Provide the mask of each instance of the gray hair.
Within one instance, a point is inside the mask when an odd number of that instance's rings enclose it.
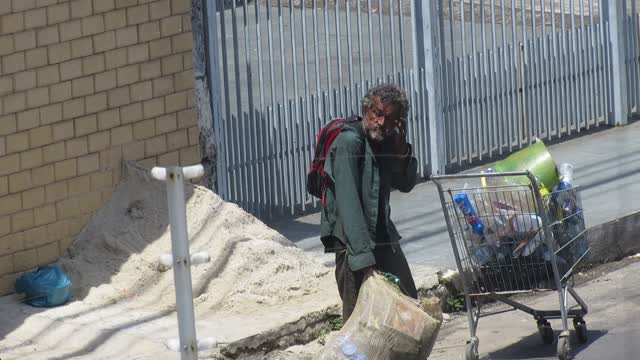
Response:
[[[406,94],[404,90],[397,86],[392,84],[381,84],[371,88],[363,98],[361,104],[362,115],[366,114],[371,108],[373,106],[375,97],[379,97],[382,102],[386,104],[393,104],[397,106],[402,118],[406,118],[410,108],[409,102]]]

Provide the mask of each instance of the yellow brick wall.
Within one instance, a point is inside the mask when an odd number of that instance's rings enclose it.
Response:
[[[120,178],[122,160],[136,160],[149,167],[157,165],[193,164],[199,162],[198,132],[194,106],[191,44],[190,0],[0,0],[0,295],[11,292],[14,280],[20,273],[54,261],[65,252],[73,238],[87,222],[92,213],[107,201]]]

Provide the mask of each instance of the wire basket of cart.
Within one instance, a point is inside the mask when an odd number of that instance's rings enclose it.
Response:
[[[587,341],[587,331],[584,317],[589,309],[573,288],[573,275],[576,268],[588,255],[590,250],[587,240],[579,187],[558,188],[553,192],[546,191],[533,174],[527,171],[519,172],[498,172],[475,174],[433,176],[432,179],[437,186],[455,258],[462,283],[470,328],[470,336],[466,348],[466,360],[477,360],[479,341],[476,335],[482,302],[490,299],[502,302],[533,316],[544,344],[553,344],[554,334],[548,319],[562,319],[562,331],[558,337],[557,354],[559,359],[567,359],[570,349],[568,320],[572,319],[577,338],[582,342]],[[558,291],[558,310],[540,310],[534,309],[513,298],[512,295],[528,293],[540,291]],[[569,295],[575,300],[576,305],[568,307]]]

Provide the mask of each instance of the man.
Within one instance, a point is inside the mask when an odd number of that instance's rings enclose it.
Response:
[[[415,185],[417,174],[417,160],[413,157],[411,145],[406,142],[406,119],[409,108],[409,102],[404,91],[393,85],[384,84],[372,88],[362,100],[361,109],[363,117],[358,121],[348,123],[349,128],[338,135],[329,148],[324,168],[333,185],[326,190],[326,203],[322,210],[321,237],[326,252],[336,252],[336,267],[335,274],[339,292],[343,302],[343,320],[347,321],[355,306],[359,290],[365,278],[375,270],[391,273],[400,279],[400,287],[405,295],[417,298],[417,291],[407,262],[399,244],[400,236],[390,218],[389,200],[391,187],[403,192],[410,192]]]

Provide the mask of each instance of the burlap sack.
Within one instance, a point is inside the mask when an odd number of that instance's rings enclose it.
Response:
[[[428,302],[422,307],[417,300],[408,297],[401,294],[397,287],[388,281],[381,274],[374,274],[365,281],[360,290],[357,303],[353,313],[336,336],[329,339],[325,346],[314,358],[320,360],[332,359],[379,360],[409,360],[413,359],[420,360],[427,359],[433,347],[442,322],[442,312],[436,302]]]

